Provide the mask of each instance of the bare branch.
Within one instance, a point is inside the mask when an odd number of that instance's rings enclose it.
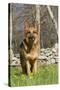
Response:
[[[54,17],[52,10],[51,10],[50,6],[47,6],[47,8],[52,20],[53,20],[55,27],[57,34],[58,34],[57,30],[58,30],[57,22]]]

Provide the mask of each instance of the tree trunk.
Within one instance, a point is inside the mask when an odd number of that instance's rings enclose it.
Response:
[[[13,15],[13,6],[14,5],[10,4],[10,62],[14,56],[12,48],[12,29],[13,25],[12,27]]]
[[[39,44],[38,55],[40,55],[40,5],[36,5],[36,20],[38,23],[38,34]]]
[[[57,22],[54,17],[53,13],[50,7],[51,6],[47,6],[48,11],[52,20],[53,20],[55,27],[57,33],[58,35],[58,29]]]

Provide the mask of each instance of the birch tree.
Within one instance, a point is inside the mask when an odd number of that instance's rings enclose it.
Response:
[[[38,23],[38,34],[39,44],[39,48],[38,55],[40,55],[40,5],[36,5],[36,19]]]
[[[57,22],[54,17],[53,13],[50,7],[51,6],[47,6],[48,11],[52,20],[53,20],[55,27],[55,28],[58,35],[57,29],[58,30]]]
[[[13,15],[13,4],[10,4],[10,62],[14,56],[12,48],[12,31],[13,27],[12,29],[13,25],[12,27]]]

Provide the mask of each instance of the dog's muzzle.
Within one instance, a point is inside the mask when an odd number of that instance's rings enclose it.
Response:
[[[29,38],[29,42],[30,40],[31,42],[35,40],[34,36],[30,36]]]

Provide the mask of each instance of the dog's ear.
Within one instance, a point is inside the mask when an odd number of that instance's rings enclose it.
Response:
[[[38,22],[36,20],[35,25],[35,27],[38,32]]]
[[[29,22],[27,20],[24,24],[24,32],[26,33],[29,29]]]

